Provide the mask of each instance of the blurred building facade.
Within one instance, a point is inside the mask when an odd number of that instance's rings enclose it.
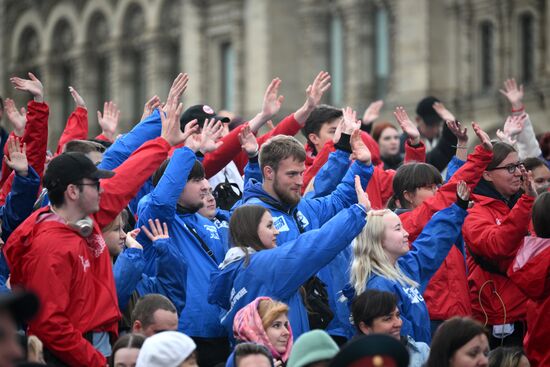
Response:
[[[122,130],[126,129],[140,118],[145,100],[156,94],[165,99],[172,78],[180,71],[190,73],[191,81],[184,97],[184,104],[208,103],[216,109],[228,109],[249,118],[259,110],[266,85],[276,75],[283,80],[281,92],[286,98],[281,116],[294,110],[303,103],[305,88],[319,70],[328,70],[333,76],[332,88],[325,101],[338,106],[349,105],[361,111],[374,99],[384,98],[386,105],[382,117],[391,120],[392,107],[400,103],[413,111],[418,100],[427,95],[437,96],[463,121],[476,120],[492,130],[500,125],[508,110],[507,102],[498,92],[504,79],[513,76],[526,85],[526,105],[538,132],[550,129],[550,0],[169,0],[0,0],[0,95],[14,97],[20,105],[26,98],[9,86],[9,77],[33,71],[43,80],[47,100],[51,107],[50,142],[57,139],[74,105],[67,88],[70,84],[82,93],[89,107],[90,131],[97,132],[96,109],[106,100],[114,100],[122,110]]]

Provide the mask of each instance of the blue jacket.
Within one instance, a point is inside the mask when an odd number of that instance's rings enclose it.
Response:
[[[431,278],[439,268],[460,233],[467,212],[455,204],[451,206],[436,213],[427,224],[417,239],[413,242],[411,251],[398,259],[397,264],[404,274],[419,284],[418,288],[408,285],[403,285],[398,282],[376,274],[371,275],[366,284],[366,289],[376,289],[394,293],[397,298],[397,305],[401,313],[402,324],[402,335],[411,336],[414,340],[431,344],[430,320],[426,304],[422,296]]]
[[[222,242],[216,226],[208,219],[196,213],[183,213],[176,210],[178,199],[186,184],[187,179],[195,161],[195,154],[186,146],[175,151],[162,177],[154,190],[140,201],[138,208],[138,226],[145,224],[150,219],[157,219],[168,224],[169,232],[173,242],[183,256],[184,261],[188,264],[187,281],[187,295],[184,309],[179,321],[179,330],[191,336],[207,338],[220,337],[226,335],[219,322],[220,310],[218,306],[209,304],[206,299],[209,286],[210,271],[216,270],[219,263],[224,259],[226,247]],[[157,252],[145,235],[140,233],[138,240],[144,247],[144,255],[146,263],[144,272],[149,275],[156,274],[156,265],[155,260],[158,256]],[[209,256],[197,238],[193,233],[193,228],[213,254]]]
[[[340,149],[336,149],[335,151],[330,153],[327,161],[321,168],[314,178],[313,190],[304,195],[305,198],[313,198],[326,196],[332,193],[345,175],[350,165],[350,153]]]
[[[142,249],[132,248],[127,249],[118,256],[113,266],[113,270],[117,292],[119,307],[121,312],[125,309],[130,298],[133,292],[137,291],[140,297],[152,293],[156,293],[164,295],[172,301],[176,307],[179,316],[184,309],[186,297],[187,267],[183,256],[169,238],[167,239],[160,239],[153,242],[153,246],[159,256],[156,260],[157,264],[157,275],[152,277],[143,273],[145,266],[145,260]]]
[[[244,264],[244,258],[238,256],[231,262],[232,254],[238,253],[239,248],[232,248],[227,254],[227,260],[221,265],[219,270],[212,273],[208,295],[209,302],[217,304],[226,311],[221,316],[221,322],[225,329],[228,336],[232,337],[233,321],[236,312],[259,296],[267,296],[289,304],[289,319],[293,332],[294,338],[298,338],[301,334],[309,330],[308,316],[299,291],[300,286],[327,264],[340,252],[345,249],[354,238],[360,233],[366,222],[366,213],[363,207],[358,204],[342,210],[319,229],[309,231],[290,241],[273,249],[259,251],[250,255],[248,264]],[[346,231],[341,230],[345,227]]]
[[[151,115],[133,127],[131,131],[118,138],[107,150],[104,154],[101,163],[97,166],[101,169],[113,170],[119,166],[128,159],[130,155],[144,143],[160,136],[162,127],[159,109],[156,109]],[[129,204],[132,213],[136,213],[139,200],[144,196],[152,191],[153,186],[150,178],[142,187],[134,199],[131,200]]]
[[[1,238],[5,243],[11,234],[32,212],[40,184],[40,178],[34,169],[28,165],[28,175],[25,177],[15,174],[10,192],[6,198],[5,204],[0,207],[1,229]],[[4,257],[3,251],[0,251],[0,293],[9,292],[9,290],[6,286],[6,282],[9,276],[10,271]]]
[[[351,165],[342,181],[331,195],[319,198],[311,199],[301,199],[297,206],[292,207],[280,202],[269,195],[263,188],[261,183],[250,180],[246,182],[241,205],[250,204],[260,205],[269,209],[273,217],[274,224],[279,232],[277,239],[277,243],[282,244],[297,238],[300,233],[319,228],[339,212],[357,202],[354,180],[355,175],[359,175],[363,186],[366,187],[373,173],[373,169],[372,165],[367,166],[358,162],[356,162]],[[298,221],[300,224],[300,229],[298,226]]]

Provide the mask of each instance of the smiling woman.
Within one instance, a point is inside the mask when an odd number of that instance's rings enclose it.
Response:
[[[293,342],[292,332],[288,318],[288,306],[284,303],[273,300],[268,297],[259,297],[243,308],[236,314],[233,325],[233,331],[238,341],[245,342],[252,342],[266,346],[270,351],[275,359],[286,363],[290,354]]]

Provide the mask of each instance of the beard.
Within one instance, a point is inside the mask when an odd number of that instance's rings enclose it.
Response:
[[[189,203],[185,205],[183,205],[179,203],[177,204],[177,208],[180,213],[195,213],[199,211],[204,205],[205,204],[201,201],[193,203]]]
[[[291,207],[295,206],[299,203],[301,199],[301,195],[299,194],[299,190],[296,194],[288,189],[286,190],[282,187],[279,184],[278,180],[275,178],[273,182],[273,189],[274,191],[281,201],[283,203]]]

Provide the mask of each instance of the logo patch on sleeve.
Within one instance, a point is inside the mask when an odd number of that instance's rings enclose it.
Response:
[[[276,229],[280,232],[289,231],[289,228],[283,216],[278,216],[280,217],[274,217],[273,220],[274,225]]]

